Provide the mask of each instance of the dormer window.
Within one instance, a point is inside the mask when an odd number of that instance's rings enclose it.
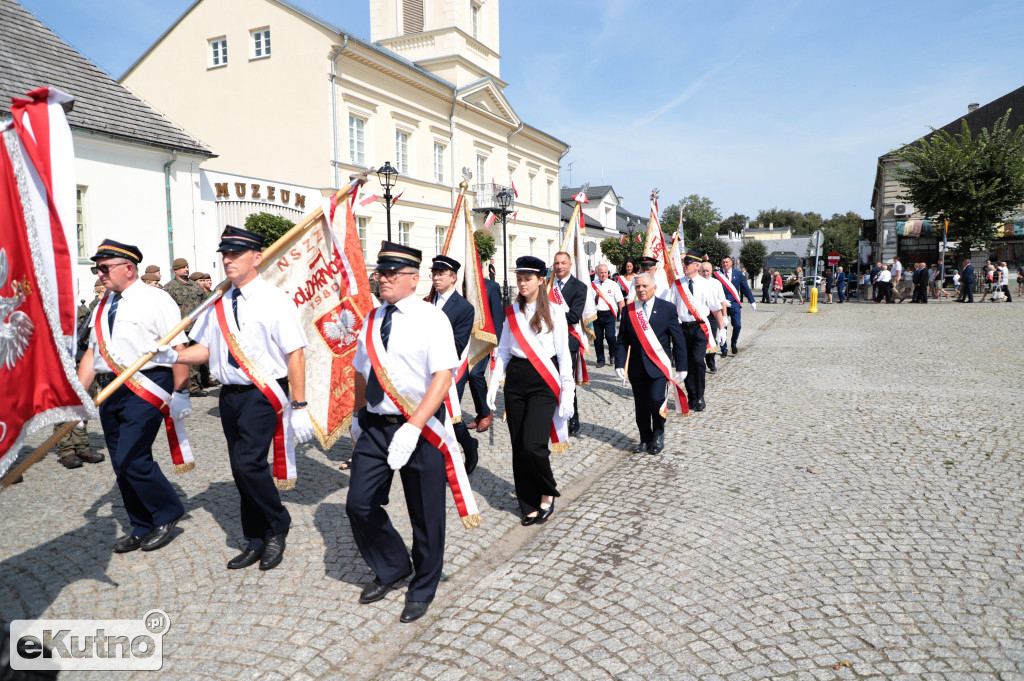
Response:
[[[271,53],[270,36],[270,32],[269,28],[261,28],[251,32],[252,40],[252,48],[251,59],[259,59],[269,57]]]

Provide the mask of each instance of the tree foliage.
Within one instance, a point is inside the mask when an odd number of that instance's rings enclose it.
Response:
[[[820,228],[823,221],[820,214],[812,212],[802,213],[798,211],[774,208],[766,210],[760,210],[755,221],[764,228],[768,228],[771,224],[776,229],[790,228],[794,234],[809,234]]]
[[[485,263],[493,257],[496,251],[495,241],[493,235],[486,231],[482,230],[475,230],[474,237],[477,251],[482,263]]]
[[[692,194],[665,208],[660,217],[662,229],[667,235],[676,232],[682,216],[686,244],[693,243],[702,235],[714,236],[717,232],[722,219],[721,212],[715,207],[711,199],[696,194]]]
[[[1004,220],[1024,202],[1024,125],[1012,130],[1008,127],[1009,109],[989,130],[985,128],[973,136],[965,119],[960,134],[952,135],[942,129],[904,148],[899,155],[899,161],[910,165],[895,169],[895,175],[905,188],[905,198],[912,202],[917,211],[937,221],[949,220],[949,238],[961,241],[959,251],[966,253],[972,248],[987,248],[989,241],[994,238],[993,225]]]
[[[264,212],[248,215],[245,221],[245,229],[264,236],[266,246],[271,245],[294,226],[294,222],[286,218],[268,213]]]
[[[740,265],[746,268],[748,277],[755,282],[764,266],[767,255],[767,250],[763,242],[753,239],[744,243],[739,252]]]
[[[841,255],[839,265],[844,267],[845,272],[851,272],[856,267],[858,251],[858,235],[863,220],[859,214],[849,210],[845,215],[836,213],[822,223],[821,228],[823,236],[822,248],[823,258],[832,252],[837,252]],[[813,244],[809,244],[809,248],[813,248]]]
[[[720,223],[718,234],[727,234],[731,232],[738,233],[742,232],[750,218],[745,215],[734,213],[734,214]]]
[[[693,250],[706,257],[717,268],[720,264],[722,259],[727,256],[731,256],[731,249],[729,245],[713,235],[701,235],[694,242],[687,241],[688,249]]]
[[[605,257],[617,268],[620,267],[625,260],[629,259],[634,261],[642,255],[643,249],[643,244],[627,241],[627,245],[622,245],[619,238],[610,237],[600,241],[600,248]]]

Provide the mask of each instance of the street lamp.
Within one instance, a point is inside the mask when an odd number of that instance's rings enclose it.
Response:
[[[380,183],[384,189],[384,197],[386,213],[387,235],[387,240],[392,242],[391,229],[391,218],[390,213],[392,197],[391,190],[395,185],[399,174],[397,170],[391,166],[389,161],[386,161],[384,165],[376,171]]]
[[[504,261],[503,284],[503,303],[506,308],[511,304],[511,295],[507,280],[508,266],[507,252],[508,250],[508,243],[506,231],[508,209],[512,205],[513,199],[513,195],[507,188],[503,188],[494,196],[501,211],[503,242],[503,257]]]
[[[635,222],[631,217],[627,217],[626,221],[627,223],[628,239],[627,246],[628,260],[632,262],[633,258],[632,254],[633,234],[634,230],[633,229]]]

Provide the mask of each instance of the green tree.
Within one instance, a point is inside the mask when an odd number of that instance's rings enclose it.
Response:
[[[264,212],[248,215],[245,221],[245,229],[264,236],[265,240],[265,245],[268,246],[272,244],[293,227],[295,223],[283,217]]]
[[[746,215],[735,213],[721,222],[718,232],[720,234],[727,234],[730,232],[738,233],[742,232],[749,219]]]
[[[620,238],[609,237],[600,242],[600,248],[605,257],[618,268],[630,256],[629,249],[629,244],[623,245],[620,242]],[[643,246],[634,242],[632,246],[632,256],[634,259],[639,257],[642,253]]]
[[[701,235],[690,245],[691,242],[687,241],[688,249],[693,250],[708,258],[712,264],[717,268],[720,264],[722,259],[727,256],[731,256],[731,247],[713,234],[711,235]]]
[[[740,265],[746,268],[748,277],[752,281],[756,281],[764,265],[767,255],[767,250],[764,244],[760,241],[755,239],[745,242],[739,251]]]
[[[1024,202],[1024,125],[1012,130],[1008,127],[1009,109],[989,130],[985,128],[973,136],[965,119],[962,123],[961,133],[953,136],[942,129],[906,147],[899,153],[898,160],[910,166],[898,167],[894,174],[906,189],[905,198],[910,200],[919,212],[939,222],[949,219],[949,238],[960,241],[958,252],[966,253],[973,248],[986,248],[994,236],[993,224],[1003,221]]]
[[[823,258],[832,252],[837,252],[841,255],[839,265],[843,266],[845,271],[849,273],[856,267],[858,250],[858,236],[863,218],[853,211],[849,211],[845,214],[833,214],[831,218],[824,221],[821,226],[823,237],[822,248]]]
[[[662,230],[669,235],[677,230],[681,215],[683,223],[685,240],[687,244],[693,242],[701,235],[714,236],[717,232],[722,219],[721,213],[709,198],[693,194],[663,209],[660,219]]]
[[[483,230],[475,230],[474,237],[477,251],[482,263],[488,262],[493,256],[496,251],[496,247],[493,235]]]
[[[772,224],[775,229],[791,228],[794,234],[809,234],[820,228],[823,220],[821,215],[813,212],[802,213],[798,211],[774,208],[760,211],[755,221],[765,228]]]

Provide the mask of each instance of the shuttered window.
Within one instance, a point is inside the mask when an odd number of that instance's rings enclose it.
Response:
[[[423,5],[423,0],[404,0],[403,5],[403,30],[404,34],[418,33],[423,31],[424,22],[423,18],[424,14]]]

